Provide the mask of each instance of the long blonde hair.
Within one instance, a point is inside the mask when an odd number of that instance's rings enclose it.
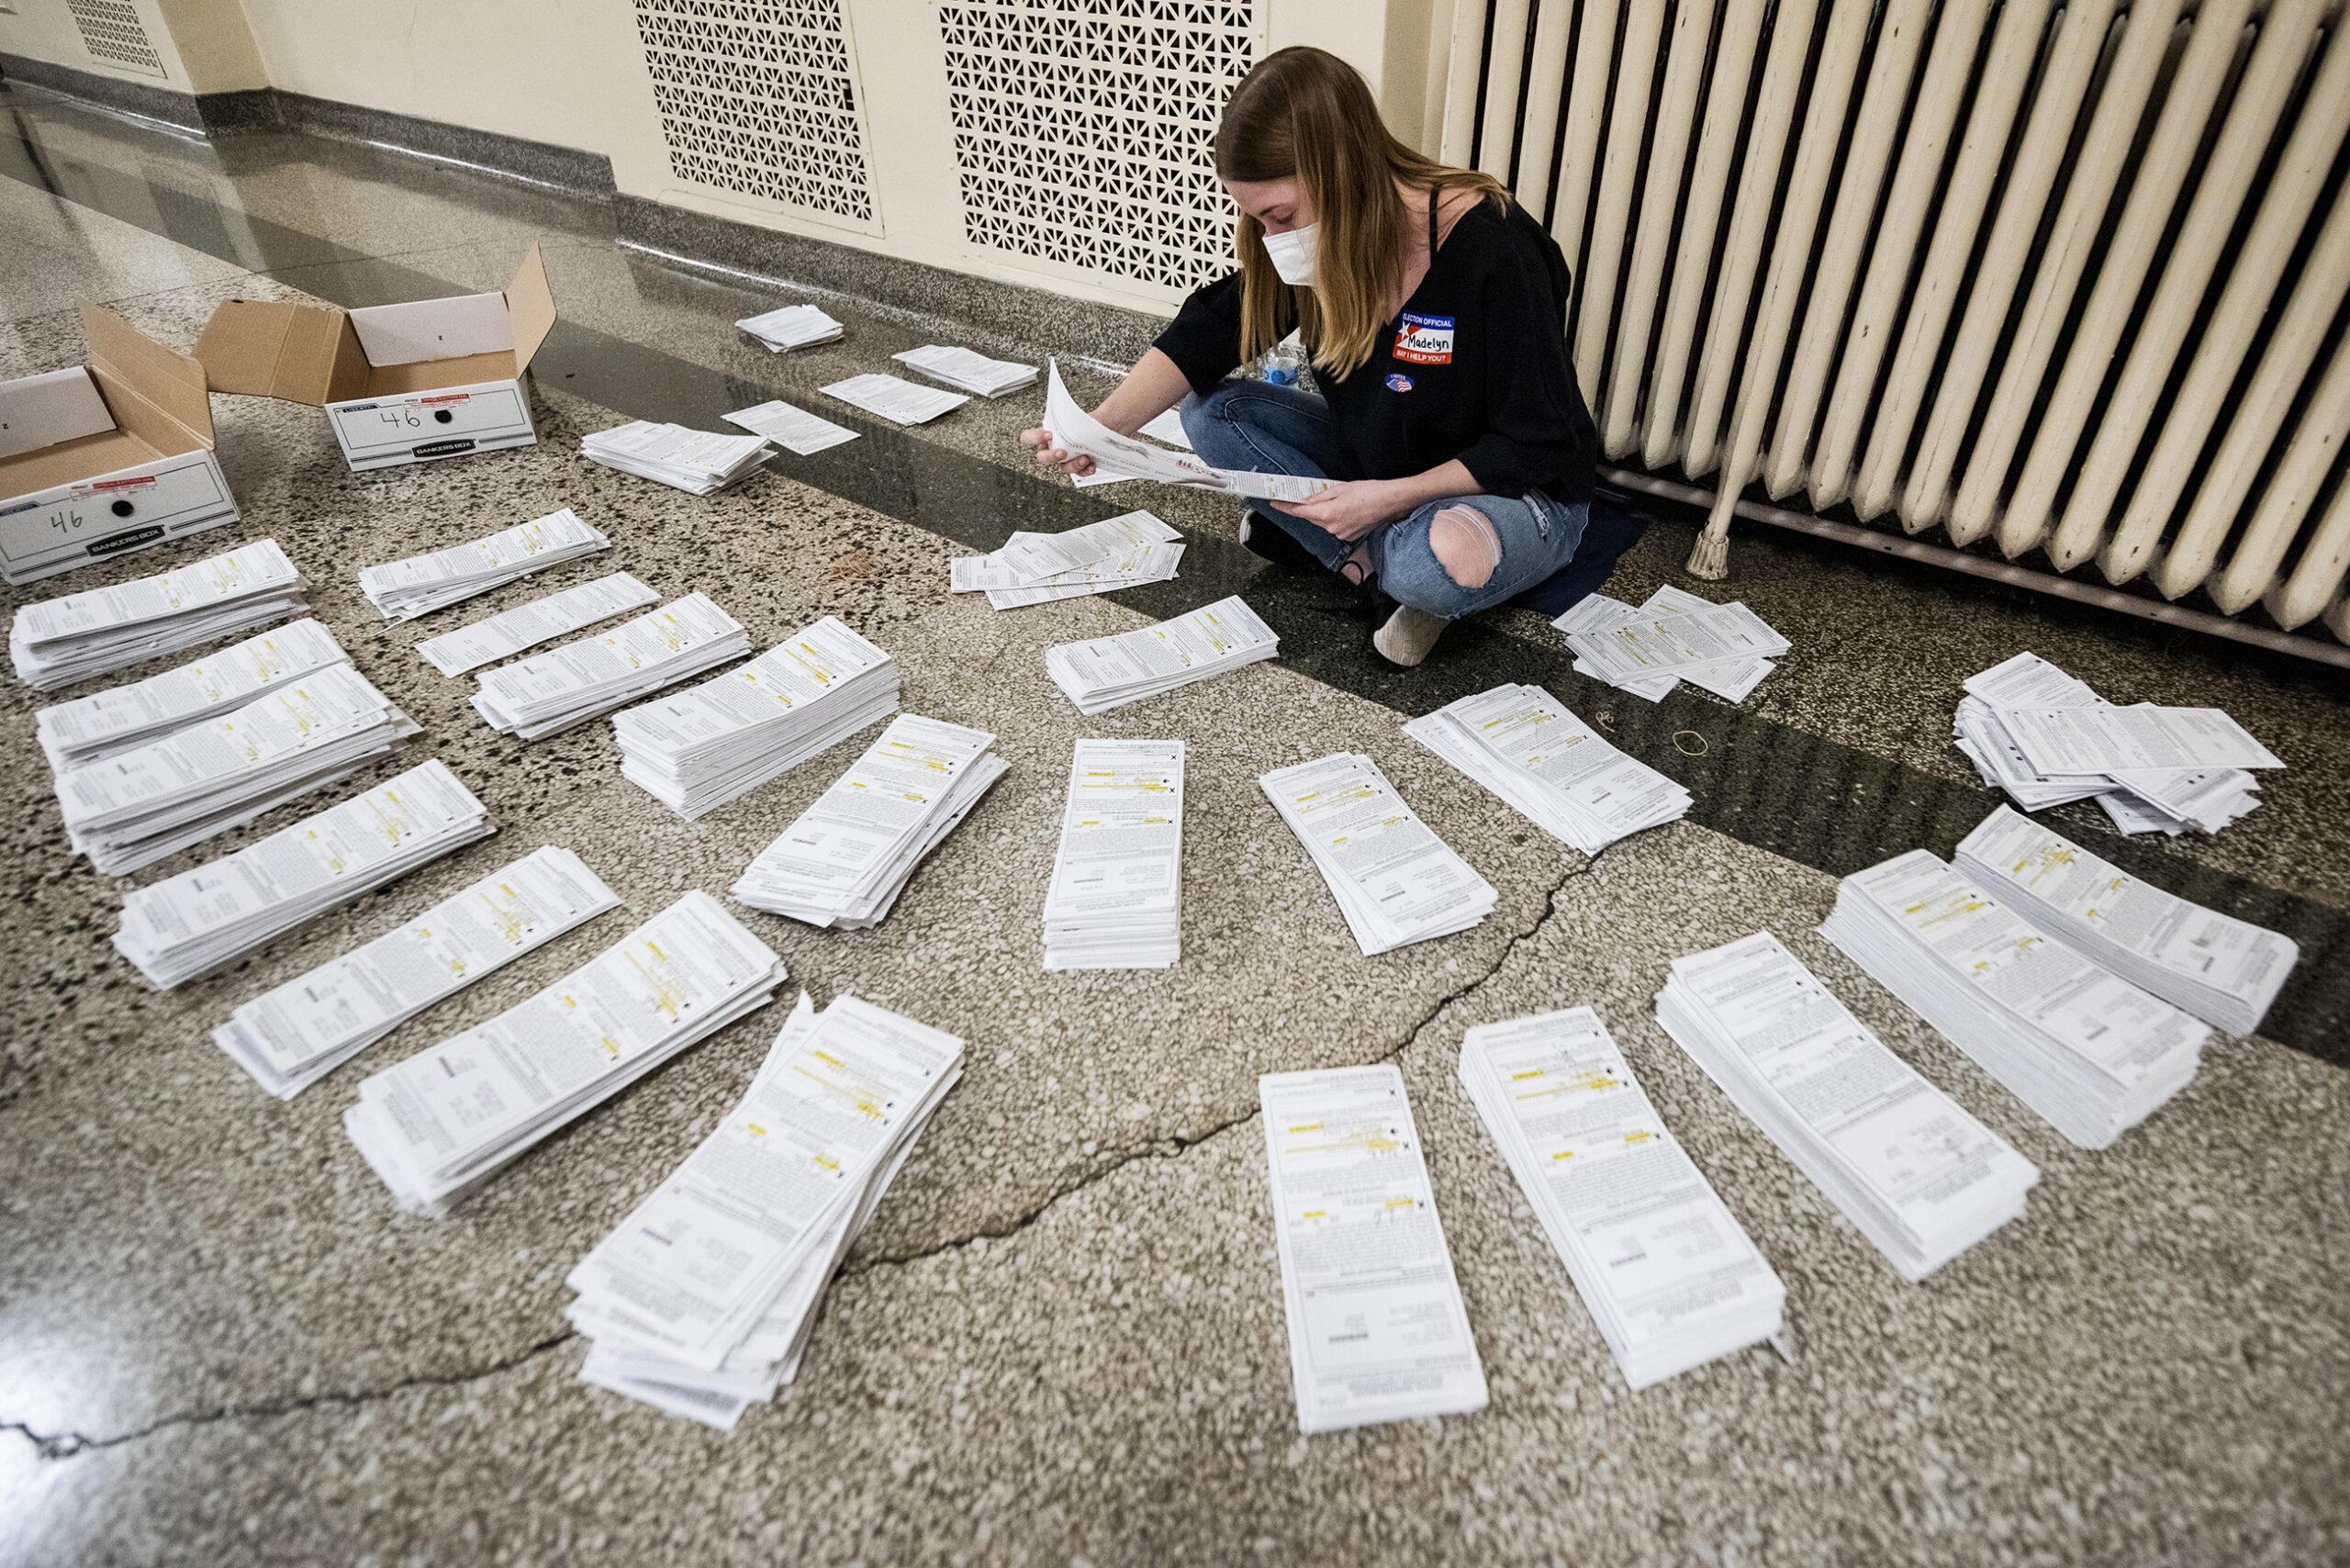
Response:
[[[1243,289],[1240,355],[1253,360],[1297,328],[1315,366],[1341,377],[1369,360],[1387,319],[1387,300],[1397,279],[1405,212],[1396,184],[1438,193],[1472,188],[1486,198],[1507,202],[1507,189],[1487,174],[1439,164],[1407,147],[1388,133],[1367,83],[1352,66],[1320,49],[1298,45],[1274,52],[1248,72],[1226,105],[1214,142],[1216,172],[1225,181],[1254,183],[1296,178],[1319,224],[1314,286],[1305,289],[1282,283],[1264,248],[1262,224],[1244,212],[1238,219],[1237,243]]]

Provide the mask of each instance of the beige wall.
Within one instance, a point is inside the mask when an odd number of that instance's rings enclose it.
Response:
[[[622,0],[136,0],[178,89],[210,93],[260,85],[606,154],[621,192],[960,270],[1131,306],[1162,308],[1173,302],[1169,290],[968,244],[964,231],[935,6],[917,0],[847,0],[878,215],[867,225],[688,183],[672,174],[632,7]],[[1317,43],[1358,65],[1380,92],[1398,135],[1423,143],[1429,34],[1448,24],[1453,0],[1264,0],[1265,47]],[[95,71],[61,0],[19,0],[19,17],[0,16],[0,49]]]
[[[0,51],[82,70],[98,75],[156,85],[185,93],[203,91],[193,84],[156,0],[130,0],[165,71],[162,77],[91,55],[64,0],[8,0],[16,8],[13,14],[0,11]]]

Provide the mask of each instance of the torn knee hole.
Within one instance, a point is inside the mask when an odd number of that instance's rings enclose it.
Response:
[[[1436,514],[1429,524],[1429,548],[1449,578],[1459,587],[1474,589],[1486,584],[1499,566],[1500,543],[1489,520],[1474,509],[1463,506],[1446,508]]]

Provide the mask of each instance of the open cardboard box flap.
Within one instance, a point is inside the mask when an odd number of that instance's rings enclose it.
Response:
[[[0,498],[26,494],[214,446],[205,368],[195,357],[168,348],[145,336],[121,318],[95,305],[84,304],[80,313],[86,343],[87,364],[117,427],[0,458]]]
[[[458,357],[380,366],[370,364],[348,313],[339,307],[230,300],[218,306],[195,351],[212,390],[272,397],[319,406],[370,396],[385,396],[518,378],[554,323],[555,309],[537,244],[527,252],[504,294],[512,324],[514,348]]]

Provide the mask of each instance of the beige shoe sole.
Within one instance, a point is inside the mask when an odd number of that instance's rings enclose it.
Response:
[[[1422,663],[1435,646],[1448,622],[1410,606],[1399,606],[1385,622],[1373,633],[1372,644],[1377,652],[1390,662],[1403,667],[1414,667]]]

